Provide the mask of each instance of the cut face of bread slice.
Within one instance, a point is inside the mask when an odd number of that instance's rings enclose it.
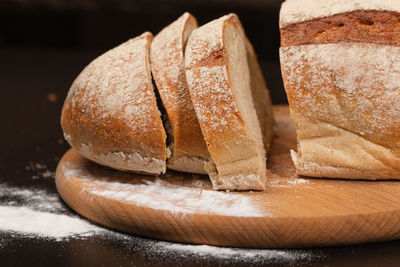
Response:
[[[292,156],[298,174],[307,176],[360,179],[400,179],[400,47],[371,44],[343,43],[339,44],[324,44],[282,47],[280,51],[283,78],[290,106],[292,118],[296,124],[298,139],[298,152],[293,152]]]
[[[107,52],[90,63],[80,74],[73,83],[64,104],[61,120],[62,128],[67,141],[83,156],[100,164],[117,169],[150,174],[158,174],[165,173],[167,153],[166,146],[166,135],[157,105],[151,78],[149,59],[149,49],[153,34],[146,32],[140,36],[130,40]]]
[[[170,149],[172,153],[167,163],[168,168],[180,171],[199,173],[205,174],[204,163],[209,161],[209,154],[194,110],[186,80],[185,73],[184,52],[187,41],[193,30],[197,28],[197,21],[191,14],[185,13],[177,20],[165,28],[158,34],[155,37],[151,45],[150,54],[151,68],[156,85],[164,106],[168,115],[169,121],[171,128],[169,133],[171,138],[172,143]]]
[[[207,170],[213,184],[214,189],[231,190],[264,190],[266,183],[266,151],[264,144],[262,131],[255,107],[251,85],[251,75],[249,71],[248,55],[253,56],[252,51],[248,54],[246,47],[245,35],[237,15],[230,14],[207,24],[193,31],[186,49],[185,58],[186,76],[195,110],[212,160],[207,165]],[[258,63],[253,60],[254,67],[258,67]],[[264,103],[269,100],[262,100]]]
[[[267,155],[269,154],[271,148],[271,144],[273,136],[273,128],[274,122],[271,99],[270,97],[268,88],[258,61],[257,56],[252,45],[249,40],[245,38],[246,45],[247,59],[249,67],[250,77],[250,83],[253,101],[263,138],[264,147]]]

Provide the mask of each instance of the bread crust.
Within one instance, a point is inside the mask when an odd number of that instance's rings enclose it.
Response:
[[[400,2],[397,0],[322,0],[286,0],[282,5],[280,12],[280,29],[284,28],[289,25],[326,17],[330,17],[339,14],[356,11],[390,11],[400,13]]]
[[[204,167],[204,163],[210,159],[208,151],[194,110],[186,80],[185,72],[184,53],[186,42],[193,30],[198,27],[196,19],[187,12],[156,35],[151,45],[150,54],[152,73],[172,128],[171,136],[173,140],[171,147],[172,154],[167,163],[168,168],[180,171],[191,172],[206,174]]]
[[[298,153],[291,153],[299,175],[323,177],[359,179],[400,179],[400,57],[400,47],[371,44],[342,43],[340,44],[323,44],[282,47],[280,53],[283,79],[290,106],[291,115],[296,124],[298,137]]]
[[[235,93],[230,83],[228,59],[224,35],[225,29],[229,24],[234,26],[244,40],[245,36],[238,17],[234,14],[230,14],[200,27],[192,33],[188,43],[185,55],[186,75],[192,99],[200,125],[212,159],[207,165],[206,169],[210,176],[214,189],[233,190],[263,190],[265,186],[266,173],[265,160],[265,151],[263,148],[263,156],[259,155],[259,151],[255,142],[249,135],[245,126],[244,119],[239,109]]]
[[[149,60],[149,48],[153,35],[147,31],[140,36],[129,40],[92,61],[79,75],[73,83],[64,104],[61,119],[61,125],[67,140],[71,146],[84,156],[100,164],[117,169],[152,174],[164,173],[166,168],[166,135],[157,105],[151,79]]]
[[[329,17],[317,18],[307,21],[288,25],[281,29],[281,46],[316,44],[333,43],[347,42],[354,43],[372,43],[386,45],[400,46],[400,13],[388,11],[364,10],[359,10],[350,12],[338,14]]]

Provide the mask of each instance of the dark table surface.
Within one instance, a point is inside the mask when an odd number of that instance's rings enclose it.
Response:
[[[52,239],[24,235],[8,232],[0,232],[0,266],[180,266],[191,265],[195,266],[290,265],[341,266],[394,266],[400,264],[400,241],[395,241],[342,247],[287,250],[269,250],[209,248],[201,253],[194,246],[180,245],[110,231],[106,233],[84,238],[71,238],[59,241]],[[43,169],[28,168],[37,163],[51,171],[55,170],[58,160],[69,147],[63,141],[59,123],[60,111],[68,89],[73,79],[88,62],[101,52],[100,51],[80,52],[53,50],[2,49],[0,53],[0,111],[1,117],[0,152],[0,186],[4,185],[32,189],[43,189],[49,193],[56,193],[54,179],[43,175]],[[263,62],[262,63],[275,103],[282,103],[283,95],[278,64]],[[66,215],[75,213],[63,204]],[[7,197],[0,198],[0,206],[7,202]]]

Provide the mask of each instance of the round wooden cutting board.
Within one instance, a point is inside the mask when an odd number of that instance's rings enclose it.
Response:
[[[269,248],[338,245],[389,240],[400,238],[400,182],[348,181],[344,180],[296,178],[289,151],[296,148],[296,138],[295,129],[286,106],[276,106],[274,109],[276,121],[276,134],[271,155],[268,160],[268,186],[265,192],[235,192],[213,191],[207,176],[187,174],[170,171],[165,175],[157,177],[125,173],[109,169],[90,162],[71,149],[63,157],[58,166],[56,176],[56,185],[61,196],[70,207],[83,216],[97,223],[125,232],[147,237],[180,242],[224,246]]]

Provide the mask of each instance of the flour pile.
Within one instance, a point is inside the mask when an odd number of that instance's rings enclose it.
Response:
[[[0,232],[9,232],[26,236],[31,236],[44,238],[48,238],[59,241],[73,237],[79,238],[91,236],[106,231],[77,216],[69,215],[67,210],[62,204],[57,194],[52,194],[48,193],[44,190],[32,189],[22,189],[1,184],[0,185]]]

